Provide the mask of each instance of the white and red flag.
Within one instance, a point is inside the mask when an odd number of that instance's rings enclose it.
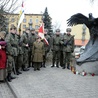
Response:
[[[42,38],[45,42],[48,46],[49,44],[47,40],[44,35],[44,24],[42,23],[39,29],[38,36]]]

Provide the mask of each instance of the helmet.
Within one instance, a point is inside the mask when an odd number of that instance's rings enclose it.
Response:
[[[71,28],[67,28],[66,31],[67,32],[71,32]]]
[[[10,30],[15,29],[16,30],[17,29],[13,24],[10,28]]]
[[[56,32],[60,32],[60,29],[56,29]]]

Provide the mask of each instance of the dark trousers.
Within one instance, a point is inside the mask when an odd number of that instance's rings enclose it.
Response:
[[[71,52],[63,52],[63,67],[70,66],[71,56]],[[67,65],[66,66],[66,64],[67,64]]]
[[[56,66],[60,66],[57,64],[59,64],[60,58],[60,51],[53,51],[53,58],[52,63],[54,67],[54,65],[56,61]]]
[[[40,69],[42,62],[34,62],[34,70]]]

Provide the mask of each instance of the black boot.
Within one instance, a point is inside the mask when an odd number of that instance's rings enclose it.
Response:
[[[34,62],[32,62],[32,66],[34,69]]]
[[[68,64],[67,64],[67,69],[71,70],[70,69],[70,65]]]
[[[17,72],[16,70],[17,75],[22,74],[18,69]]]
[[[46,68],[45,63],[45,61],[44,61],[42,66],[45,68]]]
[[[55,67],[54,64],[55,64],[54,59],[51,67]]]
[[[58,69],[59,67],[58,62],[57,61],[56,66]]]
[[[64,69],[66,68],[65,65],[61,68]]]
[[[10,81],[11,83],[11,73],[8,73],[7,79],[9,83]]]

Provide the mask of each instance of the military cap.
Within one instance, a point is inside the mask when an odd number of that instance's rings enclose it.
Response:
[[[67,28],[66,31],[67,32],[71,32],[71,28]]]
[[[35,31],[35,29],[33,28],[31,28],[30,31]]]
[[[60,32],[60,29],[56,29],[56,32]]]

